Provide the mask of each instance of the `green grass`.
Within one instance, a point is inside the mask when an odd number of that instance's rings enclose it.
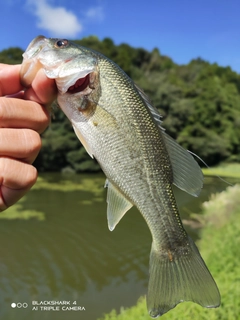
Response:
[[[240,232],[240,186],[236,185],[233,187],[229,187],[222,193],[212,196],[211,200],[203,204],[204,216],[204,227],[201,233],[201,239],[198,244],[202,255],[217,283],[221,294],[222,300],[221,307],[214,309],[205,309],[191,302],[185,302],[180,304],[172,310],[160,318],[167,320],[224,320],[236,320],[240,319]],[[151,319],[148,315],[146,307],[145,297],[141,297],[135,306],[128,309],[121,309],[119,314],[114,310],[110,313],[102,317],[101,320],[147,320]]]
[[[204,174],[204,175],[209,176],[232,177],[230,178],[240,178],[240,163],[224,163],[217,166],[218,167],[208,168],[203,168],[202,170]]]

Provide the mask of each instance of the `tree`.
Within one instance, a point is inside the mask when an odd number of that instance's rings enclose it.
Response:
[[[143,90],[149,97],[153,104],[159,111],[163,118],[163,126],[170,135],[186,148],[194,152],[210,165],[214,165],[221,161],[240,161],[240,76],[229,67],[222,67],[216,64],[212,64],[199,58],[192,60],[186,65],[177,65],[169,57],[161,55],[159,50],[155,48],[150,52],[142,48],[134,48],[127,44],[115,45],[112,39],[106,38],[101,41],[95,35],[75,41],[81,45],[91,48],[102,53],[117,63]],[[69,168],[77,172],[87,171],[94,172],[101,169],[87,154],[74,134],[70,123],[61,110],[57,109],[54,112],[54,118],[50,127],[42,136],[43,146],[35,164],[40,171],[58,171]],[[0,62],[5,63],[21,63],[23,50],[19,48],[10,48],[0,52]]]

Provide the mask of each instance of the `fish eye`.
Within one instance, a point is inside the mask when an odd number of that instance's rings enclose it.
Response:
[[[59,48],[63,48],[67,46],[69,42],[67,41],[69,40],[63,39],[56,41],[55,46],[55,47]]]

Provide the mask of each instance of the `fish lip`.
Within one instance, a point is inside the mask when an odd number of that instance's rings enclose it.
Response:
[[[48,39],[43,36],[38,36],[31,41],[26,50],[23,54],[23,59],[21,68],[20,73],[20,80],[22,85],[27,88],[31,86],[32,82],[36,75],[39,69],[43,67],[41,63],[38,58],[40,53],[47,44],[48,43]]]
[[[31,41],[26,50],[23,54],[23,58],[26,59],[31,59],[35,57],[43,48],[46,44],[47,40],[45,37],[40,35]]]
[[[47,74],[51,72],[51,71],[62,66],[64,63],[72,61],[75,58],[69,58],[65,61],[54,61],[53,64],[47,65],[46,66],[46,62],[44,59],[41,55],[42,52],[48,52],[52,48],[48,46],[51,45],[51,41],[49,41],[53,39],[49,39],[41,35],[32,40],[23,54],[23,64],[29,65],[32,64],[36,64],[36,61],[39,61],[45,71],[46,75],[50,78],[54,78],[58,75],[51,76]]]

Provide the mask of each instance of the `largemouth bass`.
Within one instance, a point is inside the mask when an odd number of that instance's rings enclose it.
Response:
[[[113,230],[122,217],[132,206],[136,206],[144,218],[151,232],[153,241],[150,256],[150,272],[147,299],[147,305],[150,316],[154,318],[162,315],[181,302],[190,300],[208,308],[220,306],[220,295],[215,282],[205,264],[195,244],[183,228],[172,188],[173,184],[192,195],[197,196],[201,191],[203,180],[202,172],[197,163],[189,153],[168,136],[162,127],[159,113],[151,104],[149,99],[123,71],[120,67],[100,53],[75,44],[65,39],[48,39],[40,35],[32,41],[23,55],[23,62],[21,72],[22,83],[26,87],[30,86],[38,70],[43,67],[47,77],[55,79],[58,90],[57,100],[60,107],[69,119],[77,136],[82,143],[89,155],[97,160],[106,176],[108,189],[107,200],[107,214],[109,230]]]

